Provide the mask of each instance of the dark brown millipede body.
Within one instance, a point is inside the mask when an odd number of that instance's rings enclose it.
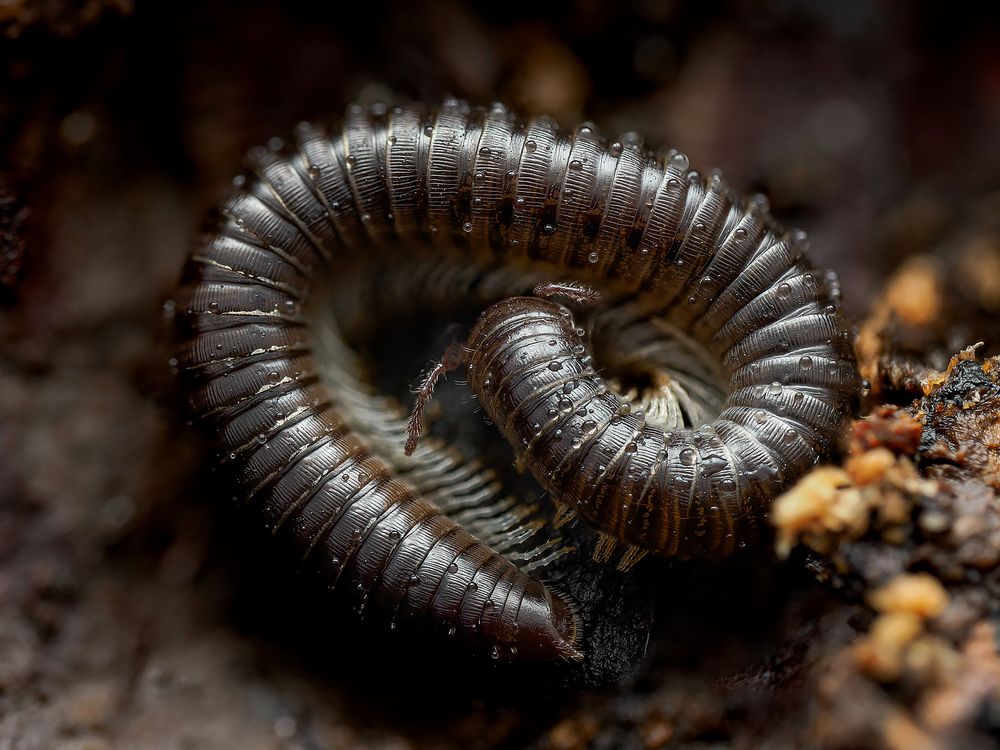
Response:
[[[552,497],[602,531],[608,553],[615,539],[631,546],[622,560],[625,567],[648,550],[665,556],[706,557],[728,554],[751,536],[751,529],[778,490],[822,457],[834,451],[857,386],[857,374],[837,316],[813,295],[818,284],[802,280],[814,273],[801,263],[759,274],[755,296],[768,317],[763,327],[757,317],[735,326],[728,315],[705,323],[706,341],[724,360],[730,379],[731,392],[718,419],[694,429],[667,430],[651,422],[605,385],[586,349],[581,331],[569,310],[551,301],[529,297],[510,298],[493,305],[480,317],[466,344],[466,366],[471,386],[487,414]],[[715,304],[724,306],[729,289],[718,296]]]
[[[634,507],[611,513],[585,498],[572,499],[582,513],[628,541],[682,554],[725,552],[738,541],[737,509],[765,504],[775,490],[832,447],[857,381],[843,325],[826,279],[806,270],[798,237],[778,232],[761,202],[741,203],[717,175],[703,180],[676,151],[657,156],[618,142],[606,143],[587,125],[568,135],[545,117],[522,124],[499,104],[482,110],[449,99],[439,108],[349,109],[340,131],[300,124],[292,142],[251,152],[252,177],[238,181],[218,227],[194,254],[176,307],[190,336],[177,355],[195,412],[215,424],[221,459],[231,467],[245,506],[325,585],[353,599],[357,610],[390,623],[414,620],[504,658],[541,659],[579,656],[578,620],[570,603],[509,560],[499,536],[488,545],[448,515],[460,504],[432,498],[402,467],[402,434],[396,452],[375,452],[381,431],[351,397],[336,390],[319,360],[318,289],[357,259],[377,257],[400,267],[431,254],[461,263],[583,279],[603,291],[637,295],[721,356],[733,387],[727,410],[715,425],[662,440],[646,434],[638,415],[614,415],[579,347],[583,345],[566,313],[549,302],[513,300],[488,312],[474,334],[473,383],[482,400],[557,501],[594,483],[618,497],[633,485]],[[556,419],[569,419],[564,430],[585,430],[576,410],[592,408],[601,436],[655,466],[662,445],[678,484],[660,475],[666,499],[661,514],[627,473],[634,460],[567,460],[553,442]],[[536,329],[545,332],[544,355],[531,351],[550,385],[578,369],[572,412],[551,417],[533,411],[550,406],[502,353]],[[495,369],[513,374],[488,391],[479,364],[496,353]],[[437,466],[461,485],[462,470],[427,454],[424,466]],[[597,480],[600,465],[615,474],[615,482]],[[727,512],[706,517],[716,500]],[[506,512],[508,530],[519,516]],[[475,506],[477,489],[462,507]]]

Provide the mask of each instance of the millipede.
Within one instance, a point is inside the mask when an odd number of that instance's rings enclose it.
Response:
[[[676,151],[653,153],[631,138],[607,142],[591,124],[566,132],[545,116],[522,122],[501,104],[480,109],[448,98],[439,106],[349,107],[339,130],[300,123],[290,141],[275,140],[250,152],[248,174],[237,178],[214,229],[191,256],[175,306],[185,335],[176,355],[193,412],[213,426],[220,460],[230,470],[239,502],[325,587],[348,599],[366,619],[412,624],[507,660],[581,659],[581,619],[572,600],[541,580],[547,566],[569,551],[556,526],[574,513],[597,529],[600,558],[623,544],[622,569],[648,552],[681,557],[719,557],[747,544],[774,494],[816,462],[833,454],[860,386],[835,276],[809,266],[804,232],[785,232],[771,219],[765,199],[742,200],[717,173],[701,175]],[[416,444],[418,429],[395,402],[374,391],[340,329],[409,308],[462,300],[485,310],[462,347],[453,346],[424,382],[422,404],[444,370],[464,368],[480,405],[561,512],[553,524],[542,509],[506,497],[489,467],[428,442]],[[600,292],[601,302],[569,309],[582,290]],[[567,307],[551,291],[570,290]]]

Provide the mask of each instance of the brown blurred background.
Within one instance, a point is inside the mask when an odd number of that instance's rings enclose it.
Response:
[[[225,190],[245,150],[307,118],[336,119],[349,101],[435,100],[448,92],[480,103],[501,99],[523,114],[550,113],[567,125],[589,118],[606,134],[638,130],[651,145],[679,147],[701,167],[719,166],[738,190],[766,192],[780,221],[809,230],[814,260],[840,273],[848,313],[859,322],[878,302],[887,276],[910,263],[930,270],[937,318],[899,344],[940,369],[957,349],[983,339],[990,354],[1000,353],[1000,27],[995,14],[962,4],[799,0],[680,2],[580,0],[542,4],[433,2],[289,3],[0,0],[0,654],[0,748],[201,748],[790,747],[814,745],[819,659],[851,639],[861,608],[804,573],[801,560],[744,574],[730,591],[731,570],[679,575],[691,591],[673,602],[669,590],[652,590],[660,614],[640,670],[617,685],[596,690],[558,689],[537,700],[521,678],[477,672],[475,680],[499,680],[503,690],[483,690],[461,672],[416,672],[397,660],[319,660],[297,640],[309,608],[296,608],[215,497],[221,493],[200,434],[185,424],[167,367],[169,344],[163,308],[207,211]],[[1000,708],[977,729],[986,742],[1000,731]],[[312,632],[310,644],[339,636],[335,628]]]

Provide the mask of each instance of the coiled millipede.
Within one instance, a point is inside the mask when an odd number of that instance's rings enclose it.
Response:
[[[193,255],[176,305],[189,336],[177,355],[195,413],[215,424],[221,460],[231,467],[245,504],[328,587],[345,593],[364,614],[395,623],[413,620],[505,659],[580,658],[578,620],[573,604],[532,575],[566,551],[555,530],[543,527],[538,511],[500,497],[488,469],[429,444],[404,457],[405,414],[362,382],[355,356],[344,344],[328,308],[352,299],[365,273],[386,274],[372,286],[375,303],[392,306],[420,297],[422,284],[432,284],[439,299],[464,294],[491,307],[476,326],[464,357],[472,386],[485,409],[556,503],[570,507],[605,533],[601,554],[616,537],[626,544],[625,566],[646,550],[683,556],[726,554],[744,540],[776,491],[834,449],[859,385],[834,277],[814,272],[802,255],[804,236],[779,230],[761,199],[742,202],[716,174],[703,179],[677,151],[655,156],[633,143],[605,142],[588,125],[564,134],[546,117],[522,124],[500,104],[482,110],[449,99],[439,108],[350,108],[339,132],[301,123],[291,144],[276,142],[250,153],[253,176],[238,179],[216,230]],[[643,345],[666,367],[675,358],[682,375],[662,378],[652,389],[676,395],[645,415],[602,382],[572,313],[551,301],[522,296],[538,282],[580,279],[616,302],[597,307],[587,323],[608,344]],[[730,387],[719,392],[694,364],[708,356]],[[377,310],[353,310],[355,317],[378,316]]]

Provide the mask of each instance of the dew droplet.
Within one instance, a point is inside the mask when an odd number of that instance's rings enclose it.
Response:
[[[531,139],[527,139],[524,145],[524,149],[529,153],[533,153],[536,150],[537,146],[536,142]]]
[[[669,165],[677,171],[686,171],[689,167],[689,159],[684,153],[676,152],[670,156]]]
[[[801,370],[807,370],[811,369],[813,365],[813,359],[809,356],[802,356],[799,361],[799,366]]]
[[[569,161],[568,168],[572,171],[581,171],[583,167],[582,161],[577,159]]]
[[[595,251],[591,251],[587,257],[588,261],[592,264],[597,263],[599,259],[599,254]]]
[[[563,366],[561,361],[553,361],[548,364],[548,369],[552,371],[556,371],[561,370]]]
[[[681,450],[679,456],[680,462],[684,465],[690,466],[694,463],[696,454],[695,450],[691,448],[686,448]]]

